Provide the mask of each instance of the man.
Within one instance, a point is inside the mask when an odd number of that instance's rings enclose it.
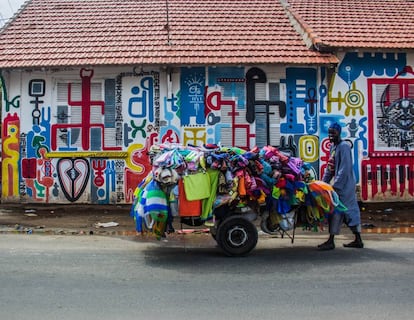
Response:
[[[344,244],[344,247],[351,248],[363,248],[364,246],[361,238],[360,211],[357,200],[355,186],[356,188],[356,182],[354,174],[352,162],[351,147],[347,142],[341,140],[341,127],[338,123],[334,123],[329,127],[328,136],[331,143],[329,160],[322,179],[325,183],[330,183],[333,178],[333,187],[342,203],[347,207],[347,212],[342,214],[336,213],[331,214],[328,219],[329,225],[329,231],[330,235],[328,240],[322,244],[318,245],[318,250],[331,250],[335,249],[334,237],[339,234],[343,221],[349,227],[355,236],[355,240],[347,244]]]

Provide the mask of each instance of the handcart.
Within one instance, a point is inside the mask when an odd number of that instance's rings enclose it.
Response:
[[[257,246],[259,230],[271,235],[279,235],[283,238],[288,237],[293,244],[299,216],[307,216],[307,223],[321,223],[327,215],[345,209],[330,185],[314,179],[309,166],[298,159],[280,152],[277,148],[269,146],[251,151],[242,150],[238,148],[206,147],[191,147],[162,145],[150,150],[153,170],[137,187],[132,211],[137,224],[137,231],[152,230],[159,240],[173,230],[172,219],[179,219],[180,223],[192,227],[207,226],[211,234],[225,254],[229,256],[245,256]]]
[[[283,221],[280,223],[272,224],[268,211],[262,211],[258,213],[248,210],[229,209],[228,211],[217,214],[214,216],[219,217],[214,226],[210,228],[210,233],[216,241],[218,245],[224,252],[227,256],[243,256],[248,254],[256,247],[258,240],[258,229],[270,235],[280,235],[282,238],[286,236],[291,239],[292,244],[294,241],[295,233],[299,207],[292,210],[289,214],[289,218],[278,214]]]

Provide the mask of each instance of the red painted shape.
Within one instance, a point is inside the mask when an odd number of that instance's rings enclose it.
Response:
[[[102,144],[103,142],[102,150],[121,150],[121,147],[105,147],[104,144],[104,125],[101,123],[91,123],[90,120],[92,106],[96,106],[100,107],[102,116],[104,113],[104,101],[97,101],[91,100],[91,82],[94,72],[93,70],[82,68],[80,71],[80,75],[82,82],[82,97],[80,101],[73,101],[71,94],[71,83],[68,84],[68,104],[72,107],[81,107],[81,112],[82,116],[81,123],[75,124],[56,124],[52,125],[51,136],[52,134],[51,149],[56,151],[57,145],[57,131],[60,129],[81,128],[82,132],[81,137],[82,141],[81,145],[83,150],[90,150],[90,132],[91,128],[101,128]]]
[[[9,125],[15,125],[18,127],[20,127],[20,121],[18,116],[17,113],[12,114],[14,115],[9,114],[4,118],[4,122],[2,128],[2,137],[3,139],[8,136],[8,129]]]
[[[180,143],[180,139],[178,134],[174,131],[172,129],[168,129],[167,131],[161,139],[161,142],[164,143]]]
[[[232,100],[222,100],[222,93],[219,91],[214,91],[209,94],[205,94],[205,117],[209,114],[211,110],[217,111],[222,110],[222,106],[231,106],[231,110],[228,114],[232,119],[231,127],[232,129],[232,145],[234,146],[236,145],[241,148],[248,150],[250,149],[250,139],[256,136],[250,132],[250,125],[245,123],[242,124],[236,123],[236,119],[240,114],[236,109],[236,101]],[[242,128],[246,133],[247,143],[244,147],[236,143],[236,131],[240,134]]]
[[[386,201],[386,195],[399,198],[404,196],[414,196],[414,175],[413,158],[408,156],[406,157],[382,157],[372,158],[362,161],[361,200],[372,200],[376,198],[384,196]],[[369,174],[369,168],[371,168],[371,174]]]
[[[412,158],[411,157],[410,165],[408,167],[409,172],[408,176],[409,186],[408,190],[410,195],[413,195],[414,191],[414,170],[412,162]]]
[[[365,188],[361,188],[361,198],[363,199],[367,199],[368,197],[368,184],[370,183],[368,177],[368,169],[366,164],[362,164],[361,167],[361,185],[366,186]]]
[[[47,191],[46,194],[48,198],[49,191],[48,193],[49,188],[53,186],[54,182],[54,179],[52,175],[53,175],[54,167],[51,160],[46,157],[47,149],[43,147],[39,148],[39,153],[41,157],[40,159],[37,159],[37,163],[40,170],[38,170],[37,176],[37,180],[39,183],[47,188]]]
[[[37,162],[36,158],[24,158],[26,159],[22,159],[22,178],[29,179],[35,179],[36,177],[36,162]]]
[[[157,132],[153,132],[149,134],[149,144],[152,145],[158,144],[159,138],[159,136]]]
[[[80,75],[82,82],[82,99],[79,101],[73,101],[71,98],[71,83],[68,84],[68,101],[69,105],[74,106],[79,106],[83,109],[81,111],[82,115],[81,126],[83,130],[82,133],[82,146],[83,150],[88,150],[90,145],[90,131],[91,125],[90,121],[91,107],[93,105],[97,105],[101,107],[101,113],[104,113],[104,101],[91,101],[91,78],[93,77],[94,71],[89,69],[82,68],[80,71]]]
[[[378,94],[374,89],[380,86],[384,87],[388,86],[392,86],[392,90],[387,90],[383,107],[387,108],[395,101],[402,98],[413,97],[414,79],[400,76],[406,73],[412,73],[412,67],[407,67],[392,79],[388,78],[371,78],[367,80],[368,114],[368,159],[361,161],[362,171],[367,170],[366,179],[362,178],[361,191],[362,200],[382,199],[387,200],[388,196],[396,198],[404,197],[404,199],[414,197],[414,170],[413,161],[414,151],[410,150],[403,150],[397,147],[379,148],[376,143],[378,138],[375,130],[376,126],[376,118],[374,113],[377,109],[377,98]],[[372,174],[368,174],[370,168]]]
[[[390,173],[389,180],[391,192],[392,195],[396,195],[397,193],[397,173],[396,175],[397,167],[399,165],[396,165],[390,168],[389,167]]]
[[[104,171],[106,168],[106,160],[104,159],[91,159],[92,167],[94,170],[94,177],[93,182],[97,187],[101,187],[103,186],[105,181],[104,176]]]
[[[223,105],[221,98],[221,92],[219,91],[214,91],[207,95],[206,100],[205,98],[207,108],[205,108],[205,116],[207,117],[211,110],[218,111],[220,110],[222,105]],[[216,100],[216,104],[213,103],[213,99],[215,98]]]
[[[126,167],[125,172],[125,201],[128,203],[132,203],[133,199],[133,195],[135,190],[138,185],[145,177],[148,173],[147,169],[144,173],[145,174],[138,174],[137,172],[133,171]]]
[[[37,191],[34,185],[34,180],[32,179],[27,179],[26,178],[25,183],[26,188],[31,190],[32,192],[32,197],[34,200],[38,200],[37,195]]]

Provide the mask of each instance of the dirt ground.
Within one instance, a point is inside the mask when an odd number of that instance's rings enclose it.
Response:
[[[393,202],[389,203],[360,203],[361,212],[362,228],[378,227],[414,227],[414,202]]]
[[[76,230],[76,232],[87,232],[103,230],[130,231],[132,232],[135,228],[134,220],[130,215],[131,205],[76,205],[72,204],[62,205],[28,204],[0,204],[0,227],[17,228],[52,229]],[[362,224],[363,229],[381,228],[414,227],[414,202],[395,202],[393,203],[360,203]],[[117,225],[109,228],[106,223],[116,223]]]
[[[98,229],[113,230],[135,230],[134,220],[130,215],[130,205],[72,205],[74,204],[60,205],[30,204],[0,204],[0,226],[8,227],[21,228],[68,230],[72,230],[79,232],[83,232],[97,231]],[[118,224],[113,227],[103,227],[99,224],[114,223]]]

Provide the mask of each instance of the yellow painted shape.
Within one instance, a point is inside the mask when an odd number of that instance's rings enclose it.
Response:
[[[46,158],[79,158],[83,157],[88,158],[127,158],[128,156],[128,152],[108,151],[80,151],[78,152],[47,152],[45,155]]]
[[[184,133],[184,142],[183,140],[184,145],[191,144],[196,146],[201,145],[206,143],[206,135],[205,128],[200,128],[196,127],[194,128],[185,128]]]
[[[6,198],[12,196],[18,196],[19,194],[19,151],[11,148],[9,146],[14,144],[18,145],[19,139],[19,130],[18,126],[10,124],[7,129],[7,136],[4,140],[3,144],[2,175],[2,196]],[[12,190],[9,189],[10,185]],[[11,195],[10,191],[12,191]]]
[[[302,160],[309,163],[314,162],[319,159],[319,154],[318,149],[319,151],[318,137],[309,135],[304,135],[306,136],[301,136],[299,139],[299,155]]]
[[[356,88],[356,83],[354,82],[356,81],[352,82],[352,88],[346,93],[344,97],[346,106],[345,115],[348,116],[351,114],[354,116],[356,115],[357,111],[359,111],[359,114],[362,115],[364,114],[363,107],[365,103],[365,98],[362,92]]]
[[[136,152],[140,152],[144,151],[144,146],[145,145],[137,143],[139,144],[133,144],[128,147],[127,152],[128,155],[125,160],[127,167],[139,173],[141,173],[145,170],[144,166],[135,163],[131,160],[132,158],[132,154]]]

